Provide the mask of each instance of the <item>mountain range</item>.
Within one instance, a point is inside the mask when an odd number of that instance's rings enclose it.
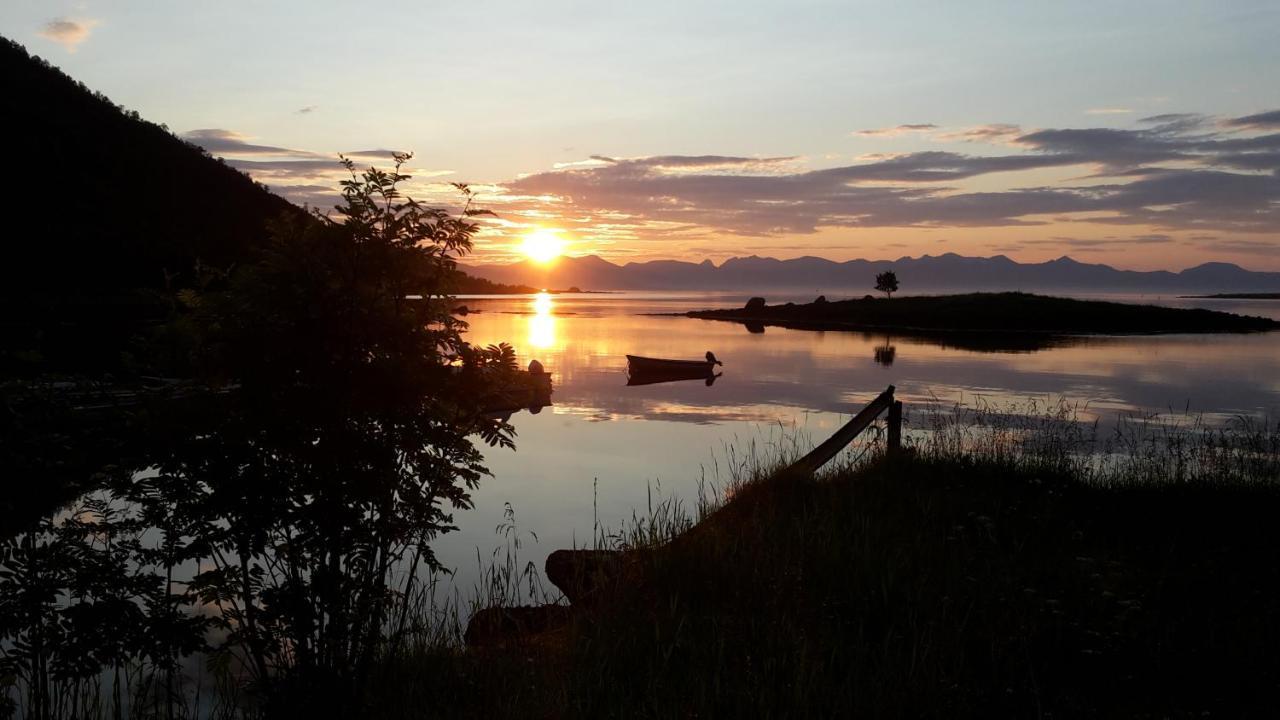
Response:
[[[1020,263],[1002,255],[991,257],[969,257],[949,253],[887,260],[861,260],[837,261],[811,256],[785,260],[755,256],[731,258],[717,265],[708,259],[698,263],[668,260],[615,264],[594,255],[561,258],[546,267],[528,260],[506,265],[474,265],[464,268],[468,273],[497,282],[551,288],[579,287],[594,290],[784,290],[847,295],[873,294],[876,273],[894,270],[905,293],[956,290],[1083,290],[1095,292],[1235,292],[1280,290],[1280,272],[1256,272],[1229,263],[1209,262],[1177,272],[1120,270],[1103,264],[1082,263],[1065,256],[1046,262]]]

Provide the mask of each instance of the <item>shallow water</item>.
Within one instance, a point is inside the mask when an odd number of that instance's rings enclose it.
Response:
[[[943,346],[925,339],[844,331],[815,332],[772,328],[753,334],[740,324],[645,314],[742,305],[746,294],[665,294],[621,293],[462,299],[464,304],[482,311],[468,316],[471,343],[512,343],[524,363],[536,357],[554,376],[553,405],[533,414],[523,410],[510,418],[518,433],[517,451],[487,451],[492,474],[473,495],[476,509],[456,514],[460,530],[436,540],[436,551],[444,564],[458,569],[458,585],[465,590],[474,580],[478,557],[505,543],[493,531],[503,521],[504,503],[512,504],[521,532],[535,531],[537,543],[527,536],[520,558],[540,566],[547,553],[559,548],[590,543],[595,523],[615,528],[654,498],[674,494],[692,504],[704,469],[713,481],[717,461],[723,473],[727,444],[742,450],[753,441],[762,449],[792,427],[818,442],[890,383],[907,406],[908,424],[929,402],[1054,403],[1061,398],[1079,406],[1080,419],[1109,423],[1124,413],[1198,413],[1215,422],[1237,415],[1280,415],[1280,334],[1078,337],[1042,349],[992,352]],[[710,387],[701,380],[627,387],[625,354],[698,359],[709,349],[724,362],[723,373]],[[1105,296],[1109,299],[1214,309],[1280,318],[1280,302]],[[810,299],[770,296],[770,302]]]

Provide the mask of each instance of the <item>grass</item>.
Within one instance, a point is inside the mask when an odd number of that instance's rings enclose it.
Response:
[[[1268,713],[1279,681],[1280,573],[1274,550],[1280,540],[1280,426],[1243,421],[1224,427],[1137,417],[1104,434],[1060,404],[1034,417],[965,408],[928,415],[911,453],[891,463],[876,452],[811,480],[771,479],[767,468],[744,463],[755,476],[732,478],[726,500],[693,531],[663,546],[659,536],[679,535],[692,520],[681,506],[663,505],[618,541],[644,548],[643,570],[606,589],[606,601],[559,632],[487,651],[463,651],[453,641],[405,647],[387,661],[370,687],[370,716],[399,717],[451,714],[467,717],[802,717],[859,714],[881,717],[1250,715]]]

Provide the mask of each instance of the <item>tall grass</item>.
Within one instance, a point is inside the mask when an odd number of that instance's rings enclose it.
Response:
[[[1269,550],[1280,540],[1273,519],[1280,510],[1280,427],[1271,421],[1235,419],[1217,425],[1194,415],[1125,416],[1104,427],[1086,407],[1057,402],[1016,407],[926,407],[909,414],[908,451],[887,463],[877,434],[810,480],[780,480],[775,472],[805,450],[803,441],[745,444],[706,469],[693,510],[671,497],[654,501],[620,528],[600,533],[605,547],[644,551],[644,573],[605,590],[608,601],[575,617],[566,633],[479,652],[441,646],[406,652],[390,664],[412,679],[385,689],[400,701],[447,695],[446,712],[489,717],[830,717],[854,714],[897,717],[1237,714],[1265,709],[1255,702],[1280,674],[1272,648],[1280,638],[1280,610],[1269,601],[1280,589],[1280,571]],[[447,692],[441,678],[459,682],[460,692]]]
[[[1219,419],[1185,411],[1162,413],[1120,413],[1107,427],[1087,405],[1061,399],[1046,401],[1027,400],[1023,405],[993,405],[979,401],[971,405],[926,405],[909,414],[922,426],[908,437],[911,446],[928,458],[945,461],[994,463],[1030,472],[1047,472],[1069,475],[1078,482],[1103,486],[1184,483],[1227,486],[1276,482],[1280,477],[1280,419],[1242,415]]]

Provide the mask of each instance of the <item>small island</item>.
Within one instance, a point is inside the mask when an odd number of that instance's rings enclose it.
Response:
[[[767,305],[763,298],[753,298],[742,308],[688,311],[686,317],[739,322],[753,326],[777,326],[796,329],[825,330],[890,330],[898,332],[997,334],[1134,334],[1254,332],[1280,329],[1280,321],[1202,309],[1185,309],[1046,296],[1015,292],[886,298],[867,297],[832,302],[822,298],[807,304]]]
[[[1274,293],[1222,293],[1206,295],[1188,295],[1178,296],[1179,298],[1196,299],[1237,299],[1260,300],[1280,300],[1280,292]]]

